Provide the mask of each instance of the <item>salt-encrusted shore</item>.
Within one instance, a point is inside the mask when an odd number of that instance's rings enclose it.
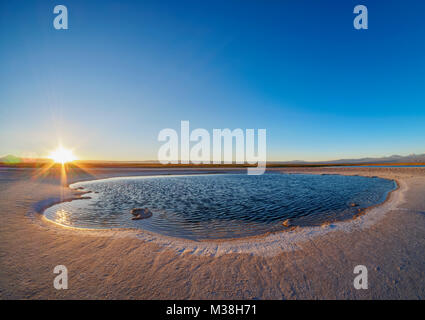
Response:
[[[61,299],[88,298],[122,298],[149,299],[154,298],[203,299],[233,298],[238,299],[351,298],[363,299],[380,298],[425,298],[425,262],[423,257],[425,243],[425,168],[340,167],[336,168],[307,168],[273,169],[288,173],[341,174],[376,176],[396,180],[400,188],[391,194],[385,203],[352,220],[331,224],[324,227],[306,228],[259,237],[229,241],[197,242],[168,238],[145,232],[118,230],[101,231],[66,228],[45,221],[40,213],[46,207],[58,201],[80,197],[80,191],[60,187],[58,175],[52,172],[42,178],[34,178],[38,169],[0,169],[0,299],[19,298],[57,298]],[[118,176],[147,175],[178,173],[223,172],[219,170],[174,169],[170,170],[140,169],[91,169],[92,176],[81,172],[68,175],[69,182]],[[53,268],[60,264],[66,265],[70,275],[69,289],[59,291],[53,288]],[[353,267],[360,264],[367,266],[369,273],[369,290],[359,290],[353,288]]]

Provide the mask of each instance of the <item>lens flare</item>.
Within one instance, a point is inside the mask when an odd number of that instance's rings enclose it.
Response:
[[[52,151],[48,158],[52,159],[55,163],[59,163],[64,164],[76,160],[76,158],[73,153],[72,150],[66,149],[61,146],[56,149],[57,150]]]

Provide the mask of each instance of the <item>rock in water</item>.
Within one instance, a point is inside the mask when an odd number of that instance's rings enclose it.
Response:
[[[134,208],[131,210],[131,214],[135,216],[136,216],[144,209],[138,208]]]
[[[137,220],[144,219],[148,218],[152,216],[152,212],[147,208],[135,208],[131,210],[131,214],[135,217],[132,218],[132,220]]]

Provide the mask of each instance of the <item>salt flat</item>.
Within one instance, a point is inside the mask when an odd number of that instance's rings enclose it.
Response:
[[[58,201],[78,197],[79,192],[60,185],[60,174],[53,169],[42,175],[38,169],[0,169],[0,299],[7,299],[201,299],[421,299],[425,298],[425,186],[425,168],[341,167],[329,168],[293,168],[272,170],[290,173],[338,174],[374,176],[398,180],[400,187],[383,206],[372,209],[364,216],[345,223],[307,231],[303,230],[257,238],[213,243],[193,242],[125,231],[93,231],[64,228],[44,221],[39,213],[46,206]],[[89,175],[81,171],[68,174],[68,184],[77,181],[118,176],[187,173],[223,172],[224,170],[177,169],[167,170],[121,168],[121,169],[92,168]],[[56,290],[53,286],[54,266],[64,264],[69,270],[69,290]],[[356,290],[353,285],[355,265],[364,265],[368,268],[369,290]]]

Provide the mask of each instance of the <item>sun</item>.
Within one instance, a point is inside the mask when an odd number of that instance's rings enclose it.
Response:
[[[66,149],[61,146],[59,146],[56,150],[52,151],[48,158],[52,159],[55,163],[59,163],[64,164],[76,160],[76,158],[73,153],[72,150]]]

